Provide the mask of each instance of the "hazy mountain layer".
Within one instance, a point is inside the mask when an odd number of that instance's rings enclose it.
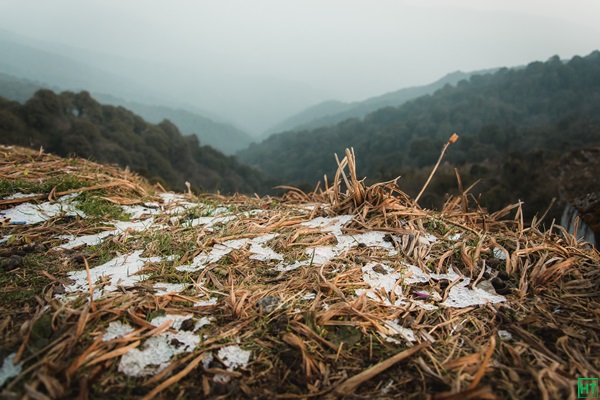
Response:
[[[44,88],[58,91],[67,90],[76,91],[85,90],[91,93],[101,101],[116,105],[121,105],[133,110],[155,124],[167,118],[177,125],[184,134],[197,134],[201,143],[210,145],[228,154],[232,154],[248,145],[252,139],[248,134],[230,124],[203,115],[195,109],[192,111],[171,107],[169,99],[161,95],[156,85],[149,87],[137,82],[135,73],[126,78],[118,73],[108,71],[85,61],[99,59],[84,56],[81,52],[67,52],[69,56],[35,47],[43,44],[0,30],[0,96],[22,102],[26,101],[37,89]],[[59,49],[62,47],[47,45],[51,49]],[[77,60],[77,54],[83,61]]]
[[[96,51],[93,47],[82,49],[59,43],[34,39],[0,29],[0,72],[10,73],[19,77],[58,86],[62,90],[78,91],[85,90],[95,95],[104,94],[139,103],[165,106],[176,109],[182,108],[217,122],[231,124],[253,134],[259,134],[284,117],[332,95],[322,93],[321,89],[304,82],[300,82],[257,71],[250,72],[242,65],[223,62],[218,58],[203,54],[201,64],[192,65],[184,60],[161,57],[152,61],[137,59],[137,52],[132,52],[131,57],[123,57]]]
[[[187,110],[181,109],[176,109],[164,106],[142,104],[137,102],[132,102],[106,95],[100,95],[96,94],[93,96],[103,103],[122,106],[138,114],[148,121],[154,123],[158,123],[165,119],[169,120],[175,124],[183,134],[195,134],[199,139],[201,144],[209,145],[228,155],[231,155],[238,151],[247,147],[253,141],[252,137],[243,131],[229,124],[216,122],[212,120]]]
[[[446,85],[454,85],[460,81],[468,78],[473,75],[492,73],[498,69],[489,70],[466,73],[458,71],[451,73],[428,85],[405,88],[367,99],[363,101],[348,103],[333,101],[324,102],[309,108],[287,119],[270,129],[264,137],[274,133],[295,130],[313,129],[324,126],[330,126],[350,118],[361,118],[378,109],[391,106],[396,107],[414,98],[433,93]]]

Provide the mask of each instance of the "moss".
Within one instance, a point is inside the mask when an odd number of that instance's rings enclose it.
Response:
[[[86,187],[90,185],[89,181],[77,176],[68,174],[55,177],[51,177],[41,182],[24,179],[0,179],[0,197],[5,197],[19,192],[27,194],[45,194],[49,193],[54,189],[59,192]]]
[[[84,192],[80,194],[74,199],[77,204],[77,208],[84,212],[89,218],[109,220],[125,220],[128,218],[128,214],[123,211],[122,207],[107,200],[102,197],[105,193],[101,191],[93,191],[88,192]]]
[[[432,217],[423,223],[423,227],[430,233],[436,233],[442,236],[446,235],[450,231],[451,227],[446,223],[442,220],[434,217]]]
[[[23,259],[23,266],[17,269],[0,274],[0,309],[16,309],[21,308],[27,304],[32,306],[37,305],[36,296],[43,297],[44,292],[52,281],[41,272],[44,271],[55,276],[60,276],[59,263],[56,256],[51,253],[39,253],[37,254],[28,254]]]

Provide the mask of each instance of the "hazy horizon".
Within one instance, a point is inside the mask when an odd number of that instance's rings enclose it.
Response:
[[[88,58],[83,60],[149,88],[170,104],[186,105],[220,115],[252,134],[259,134],[291,115],[325,100],[357,101],[407,87],[428,84],[453,71],[472,71],[497,67],[523,65],[535,60],[544,61],[555,54],[564,59],[577,55],[584,56],[599,48],[600,28],[597,23],[600,16],[600,2],[592,0],[554,1],[491,1],[484,4],[473,0],[395,1],[322,0],[288,1],[263,0],[250,2],[181,0],[177,2],[130,0],[126,2],[58,0],[51,2],[31,0],[3,0],[0,4],[0,28],[43,42],[48,51],[66,51],[70,56]]]

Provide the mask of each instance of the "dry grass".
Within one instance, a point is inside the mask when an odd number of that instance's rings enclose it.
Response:
[[[557,228],[542,232],[538,223],[524,224],[518,204],[493,215],[468,204],[468,190],[438,211],[424,210],[403,193],[395,181],[366,186],[357,178],[353,152],[348,150],[332,183],[307,194],[292,188],[282,198],[205,195],[199,198],[187,194],[189,201],[228,207],[241,216],[211,231],[170,221],[166,215],[155,216],[155,222],[169,225],[160,234],[125,232],[96,247],[61,251],[50,250],[65,232],[78,235],[99,230],[85,221],[57,217],[35,226],[2,226],[2,235],[14,235],[0,250],[11,253],[33,243],[44,245],[45,251],[26,255],[24,266],[2,273],[11,278],[0,281],[2,296],[13,296],[17,281],[30,286],[30,295],[2,303],[0,325],[1,357],[15,352],[24,369],[1,389],[4,398],[267,398],[298,399],[321,398],[430,398],[434,399],[575,398],[577,378],[600,376],[600,255]],[[399,270],[403,261],[442,274],[451,267],[475,284],[487,279],[483,265],[502,272],[509,293],[504,303],[455,308],[441,306],[428,312],[409,299],[406,305],[392,306],[355,293],[355,289],[366,288],[361,267],[371,261],[388,264]],[[130,173],[78,159],[64,159],[19,148],[1,148],[0,182],[36,183],[77,176],[78,188],[52,188],[38,197],[52,200],[64,193],[86,191],[118,204],[140,204],[154,199],[161,190]],[[319,216],[356,215],[344,231],[349,234],[374,231],[385,231],[399,254],[392,256],[380,249],[358,245],[320,266],[308,265],[286,272],[273,271],[276,262],[252,260],[245,246],[198,271],[182,274],[173,268],[227,240],[257,237],[271,232],[279,235],[268,243],[289,261],[306,258],[306,249],[336,243],[336,236],[301,224]],[[160,374],[133,379],[117,371],[120,356],[173,327],[169,321],[157,327],[148,322],[157,312],[186,315],[195,321],[207,316],[215,319],[201,330],[202,340],[192,352],[180,354]],[[179,256],[171,262],[147,264],[148,280],[94,300],[90,292],[64,302],[54,296],[68,280],[67,271],[93,268],[111,257],[142,248],[148,256],[170,252]],[[220,364],[203,366],[203,356],[233,343],[253,353],[247,367],[230,371]],[[390,334],[385,322],[393,320],[415,332],[415,341],[386,342],[381,334]],[[164,278],[189,284],[185,291],[157,297],[149,284]],[[408,294],[426,290],[447,299],[453,284],[433,281],[404,288]],[[127,322],[134,330],[120,339],[101,341],[110,321]],[[269,296],[279,299],[267,310],[259,302]],[[229,383],[218,383],[212,378],[220,373],[230,376]],[[209,297],[218,297],[216,304],[193,306]],[[491,255],[494,247],[506,254],[505,262]],[[439,240],[427,246],[421,239],[434,234]],[[22,200],[0,201],[4,210]],[[513,334],[508,341],[499,336],[499,331]],[[394,304],[393,294],[380,293]],[[250,209],[264,212],[241,215]]]

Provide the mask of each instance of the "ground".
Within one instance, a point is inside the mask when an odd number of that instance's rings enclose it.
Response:
[[[0,147],[0,343],[0,387],[2,398],[431,398],[436,399],[577,398],[578,378],[599,378],[600,363],[600,255],[547,221],[522,221],[519,204],[491,216],[468,201],[468,194],[449,200],[442,211],[424,210],[402,192],[394,181],[366,187],[355,177],[352,154],[348,152],[332,185],[308,194],[291,188],[283,198],[235,196],[167,192],[126,171],[80,159],[65,159],[17,147]]]

